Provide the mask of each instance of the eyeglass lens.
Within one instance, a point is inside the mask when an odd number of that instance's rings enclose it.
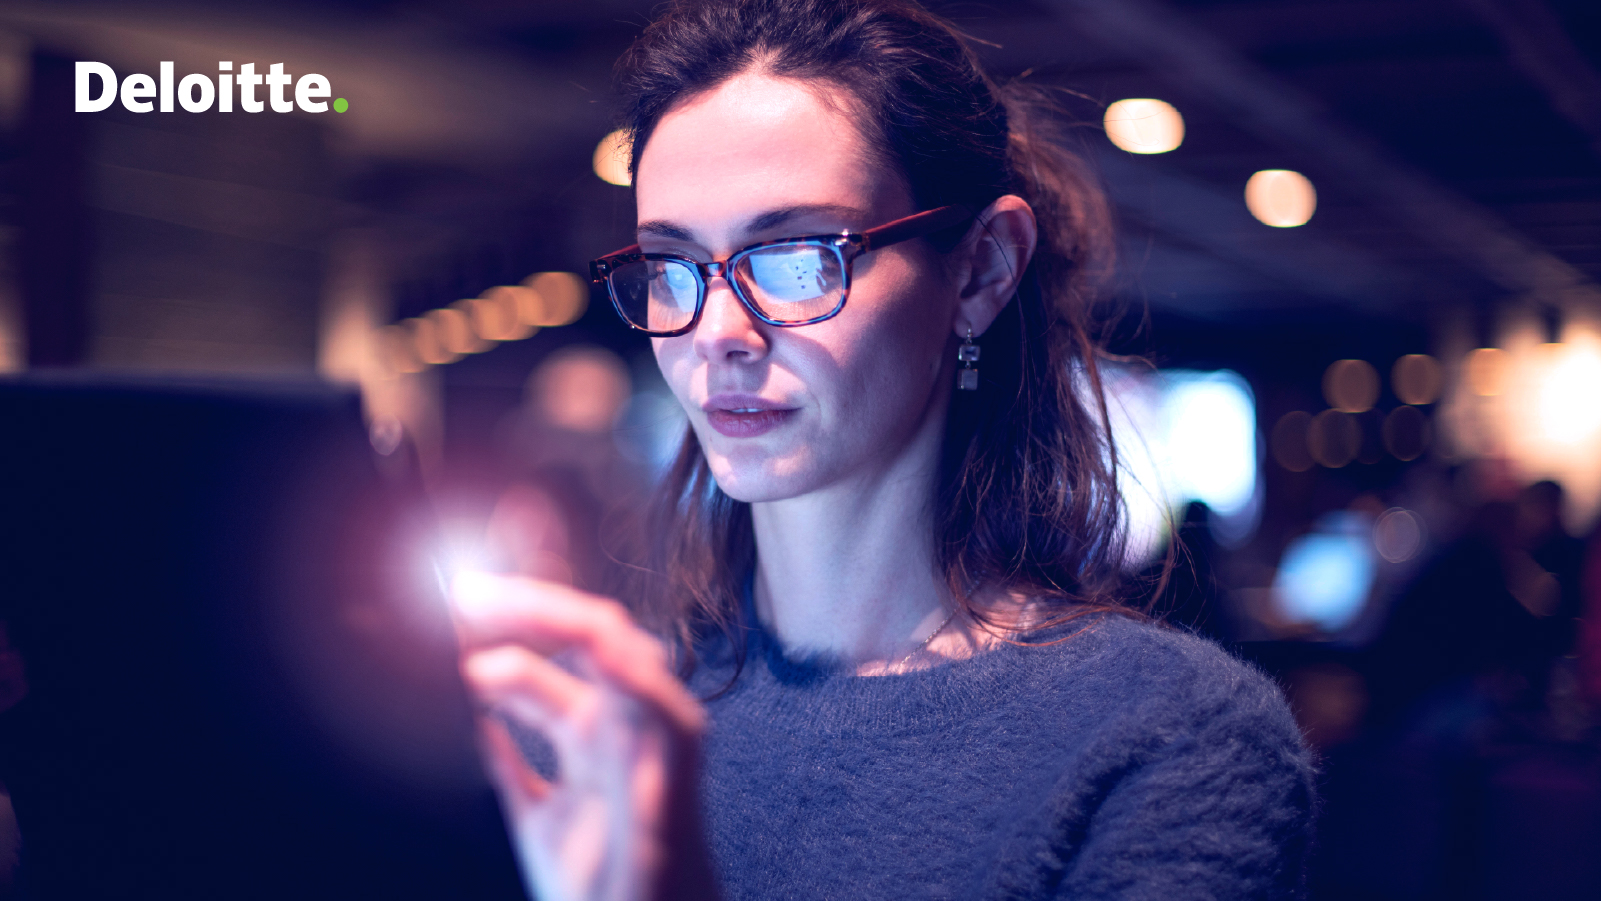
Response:
[[[804,244],[784,244],[755,249],[737,258],[731,274],[746,299],[767,319],[781,323],[799,323],[834,313],[844,295],[843,257],[832,247]],[[651,331],[664,332],[685,328],[694,317],[701,287],[697,271],[689,264],[672,260],[632,262],[615,268],[609,277],[620,309],[634,326]]]

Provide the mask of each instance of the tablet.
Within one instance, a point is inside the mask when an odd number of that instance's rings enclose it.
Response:
[[[0,776],[12,797],[23,841],[20,880],[29,898],[298,899],[524,899],[499,810],[474,748],[471,708],[457,673],[455,641],[430,557],[430,527],[420,493],[380,471],[353,393],[320,385],[232,384],[37,376],[0,381],[0,614],[7,642],[22,656],[28,691],[0,717]]]

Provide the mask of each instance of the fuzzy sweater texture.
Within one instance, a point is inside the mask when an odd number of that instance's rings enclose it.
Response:
[[[792,659],[760,628],[750,629],[745,668],[728,691],[709,701],[702,801],[715,865],[726,899],[1272,899],[1301,897],[1314,803],[1313,767],[1282,695],[1268,678],[1203,639],[1165,627],[1107,615],[1057,645],[997,649],[903,675],[863,677],[821,659]],[[713,646],[690,685],[708,695],[728,682],[732,655]]]

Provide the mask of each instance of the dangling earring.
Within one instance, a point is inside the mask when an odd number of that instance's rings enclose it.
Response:
[[[957,386],[959,390],[970,391],[976,391],[978,387],[978,370],[972,365],[980,359],[980,348],[974,341],[970,326],[965,341],[958,348],[957,357],[964,367],[957,372]]]

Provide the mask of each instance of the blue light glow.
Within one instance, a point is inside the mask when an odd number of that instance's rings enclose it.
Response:
[[[1154,373],[1118,368],[1106,372],[1113,434],[1119,453],[1121,487],[1129,513],[1130,566],[1143,565],[1165,542],[1169,517],[1180,517],[1189,501],[1201,501],[1212,511],[1212,534],[1224,545],[1237,546],[1252,535],[1260,518],[1262,494],[1258,472],[1258,441],[1253,393],[1245,380],[1233,371],[1164,370]]]
[[[1162,405],[1164,440],[1168,450],[1167,481],[1176,504],[1198,499],[1223,518],[1234,517],[1246,511],[1257,489],[1257,449],[1255,399],[1247,383],[1236,373],[1226,370],[1208,373],[1174,370],[1162,373],[1166,386]]]
[[[1351,624],[1364,607],[1372,586],[1376,569],[1371,537],[1371,520],[1359,514],[1344,512],[1324,517],[1319,530],[1294,539],[1285,551],[1272,587],[1283,614],[1292,621],[1314,624],[1326,632],[1336,632]]]

